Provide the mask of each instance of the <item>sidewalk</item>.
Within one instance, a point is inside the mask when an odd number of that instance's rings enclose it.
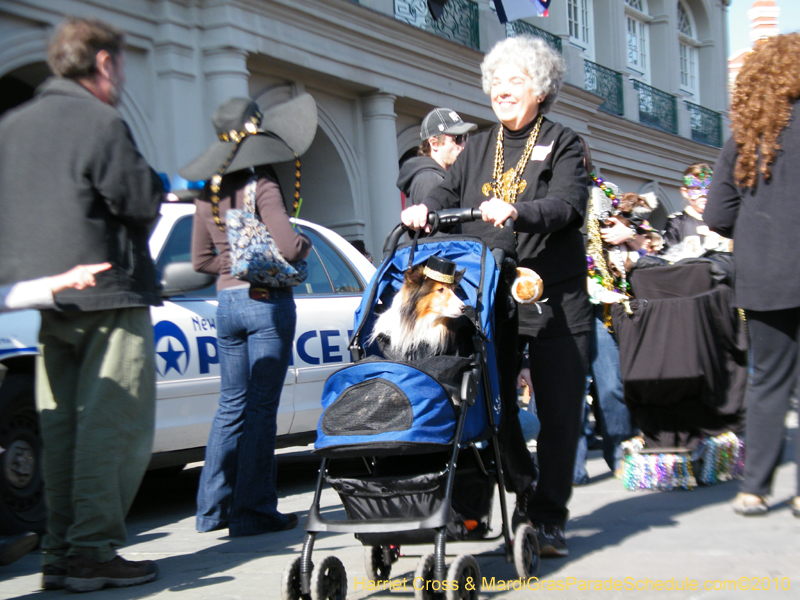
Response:
[[[513,582],[516,577],[513,566],[504,561],[501,542],[448,544],[449,563],[459,553],[474,554],[488,583],[494,577],[494,589],[484,589],[480,598],[554,598],[567,600],[581,598],[677,599],[800,598],[800,520],[793,517],[786,503],[794,494],[795,464],[782,464],[777,475],[768,515],[746,518],[735,515],[729,505],[737,490],[738,482],[667,492],[629,492],[610,475],[598,451],[592,451],[588,463],[590,485],[574,488],[567,534],[570,558],[542,560],[538,583],[531,581],[527,589],[503,592],[501,582]],[[159,580],[139,587],[101,591],[85,598],[161,598],[173,600],[223,599],[280,599],[281,574],[286,564],[300,552],[304,533],[301,527],[293,531],[249,538],[228,539],[226,532],[195,533],[193,511],[199,469],[194,466],[174,477],[146,480],[129,519],[130,543],[123,553],[128,559],[157,559],[161,573]],[[412,599],[412,577],[421,553],[433,550],[430,546],[403,547],[404,556],[392,568],[392,578],[408,578],[407,591],[370,592],[355,586],[365,575],[363,547],[350,535],[319,535],[313,557],[316,562],[333,553],[343,561],[350,582],[348,598]],[[280,510],[299,512],[303,525],[310,502],[315,478],[313,461],[290,456],[281,460]],[[0,598],[26,598],[36,594],[62,598],[67,592],[39,592],[39,556],[35,553],[0,571]],[[334,513],[342,510],[337,496],[329,490],[323,495],[323,512]],[[671,587],[672,591],[656,591],[658,583]],[[749,591],[730,591],[734,585]],[[687,590],[694,583],[699,589]]]

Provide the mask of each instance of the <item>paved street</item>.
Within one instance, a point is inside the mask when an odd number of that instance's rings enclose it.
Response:
[[[770,504],[775,508],[766,517],[736,517],[728,504],[737,491],[737,483],[726,483],[685,491],[659,492],[629,492],[610,475],[596,450],[589,460],[590,485],[574,489],[568,533],[570,558],[543,560],[538,590],[502,591],[499,583],[515,580],[514,567],[505,563],[500,542],[448,544],[448,554],[470,553],[476,556],[485,580],[495,579],[495,589],[485,589],[480,598],[576,598],[685,599],[774,598],[800,598],[800,520],[793,517],[786,503],[793,495],[795,467],[790,463],[780,467]],[[229,539],[224,531],[202,534],[194,532],[194,499],[200,468],[192,464],[180,474],[147,478],[129,518],[130,544],[124,553],[128,559],[157,559],[162,574],[156,582],[139,587],[98,592],[93,597],[125,599],[155,597],[173,600],[222,599],[279,599],[282,568],[300,552],[303,529],[258,537]],[[407,591],[372,592],[356,588],[356,582],[365,576],[363,548],[351,535],[320,535],[313,555],[315,562],[333,553],[344,562],[350,584],[348,598],[412,599],[411,581],[420,553],[433,550],[431,546],[404,547],[404,556],[393,566],[392,577],[408,580]],[[314,459],[294,453],[281,456],[280,510],[299,512],[304,524],[316,475]],[[0,571],[0,598],[25,598],[39,593],[39,555],[35,553]],[[324,512],[341,511],[338,498],[332,491],[323,497]],[[639,587],[640,590],[597,591],[595,587],[614,587]],[[656,581],[680,591],[655,591]],[[732,582],[753,589],[730,592]],[[47,597],[62,597],[66,592],[46,592]],[[685,589],[696,582],[696,592]],[[703,590],[706,581],[712,590]]]

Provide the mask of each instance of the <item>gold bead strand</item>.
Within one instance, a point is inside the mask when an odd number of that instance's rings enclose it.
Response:
[[[300,195],[301,177],[301,162],[298,156],[295,153],[295,186],[293,208],[293,217],[297,220],[302,204],[302,199]],[[296,223],[291,226],[295,227]]]

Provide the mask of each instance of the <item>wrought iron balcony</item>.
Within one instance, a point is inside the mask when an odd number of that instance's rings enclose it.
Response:
[[[677,101],[676,97],[634,79],[633,84],[638,93],[639,101],[639,120],[642,124],[674,134],[678,134],[677,107]]]
[[[622,81],[622,74],[590,61],[584,60],[585,89],[603,98],[605,102],[598,108],[609,113],[621,116],[624,114],[624,109]]]
[[[561,38],[549,32],[521,20],[506,23],[506,37],[514,37],[520,35],[528,35],[541,38],[553,47],[560,53],[562,53],[562,42]]]
[[[697,142],[717,147],[722,147],[723,140],[722,133],[722,117],[720,113],[714,111],[699,105],[686,101],[686,104],[689,110],[691,119],[691,129],[692,139]]]
[[[426,0],[394,0],[394,14],[395,18],[435,34],[446,39],[456,42],[473,49],[479,49],[479,13],[477,4],[469,0],[450,0],[445,4],[443,14],[438,20],[434,20],[429,11]]]

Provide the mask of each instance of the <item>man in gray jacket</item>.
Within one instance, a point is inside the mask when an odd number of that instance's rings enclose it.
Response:
[[[95,286],[87,290],[62,292],[56,300],[60,311],[42,310],[36,380],[37,407],[44,446],[43,461],[48,527],[44,541],[43,588],[79,591],[135,585],[156,579],[157,569],[153,561],[128,562],[115,553],[126,541],[125,518],[148,464],[152,447],[155,411],[155,375],[154,342],[148,306],[160,304],[155,269],[148,250],[148,232],[157,217],[164,190],[158,176],[141,156],[116,106],[124,83],[123,34],[116,28],[96,20],[70,18],[61,24],[50,43],[48,62],[56,76],[47,80],[31,102],[5,115],[0,124],[0,237],[4,243],[0,262],[0,285],[54,275],[78,264],[111,262],[111,269],[97,274]]]

